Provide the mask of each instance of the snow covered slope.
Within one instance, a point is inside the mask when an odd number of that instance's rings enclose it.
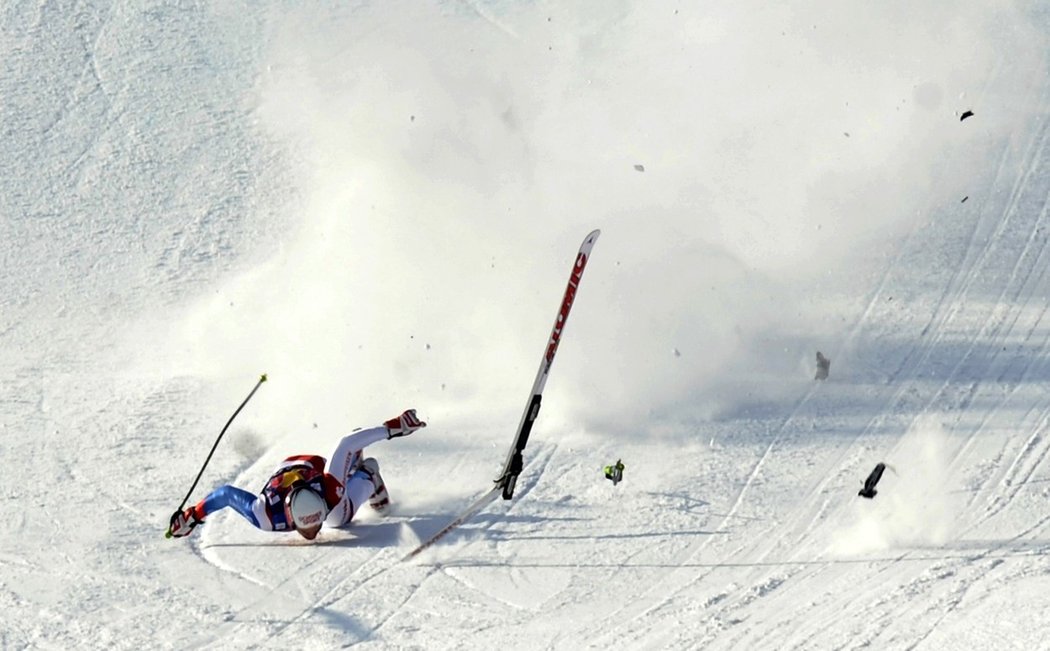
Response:
[[[0,235],[0,454],[6,474],[0,485],[0,648],[407,648],[886,649],[1039,648],[1049,635],[1050,451],[1050,252],[1049,9],[1038,3],[759,3],[530,2],[220,3],[219,7],[90,1],[6,5],[0,12]],[[217,514],[189,540],[166,540],[162,534],[226,418],[263,371],[270,377],[221,443],[192,499],[227,481],[255,491],[285,454],[329,451],[341,435],[415,407],[431,425],[421,433],[374,446],[395,505],[387,519],[364,512],[349,531],[324,531],[316,541],[257,532],[231,513]],[[581,236],[603,229],[559,351],[513,502],[498,502],[414,562],[399,559],[488,488],[506,454]],[[855,495],[877,461],[890,465],[873,501]],[[829,380],[813,381],[815,351],[832,358]],[[625,481],[614,487],[600,471],[620,457]]]

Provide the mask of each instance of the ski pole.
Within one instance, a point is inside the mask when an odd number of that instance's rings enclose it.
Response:
[[[259,380],[241,404],[236,409],[219,434],[198,474],[189,490],[178,508],[173,514],[172,518],[181,513],[185,505],[196,486],[218,445],[220,441],[236,417],[252,397],[263,382],[267,381],[267,374],[262,374]],[[166,539],[172,536],[170,528],[165,535]]]

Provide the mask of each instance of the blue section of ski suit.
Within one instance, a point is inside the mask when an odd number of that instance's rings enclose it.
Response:
[[[223,508],[231,507],[257,528],[261,528],[258,520],[252,509],[253,504],[258,497],[254,494],[229,484],[222,486],[209,494],[203,502],[205,513],[209,515]]]

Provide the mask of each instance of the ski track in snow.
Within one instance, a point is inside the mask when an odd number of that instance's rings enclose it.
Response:
[[[1000,341],[1005,341],[1033,296],[1039,294],[1033,290],[1025,291],[1031,280],[1030,273],[1019,279],[1019,272],[1022,262],[1027,258],[1035,240],[1035,235],[1043,225],[1042,220],[1046,213],[1045,209],[1039,213],[1037,226],[1011,230],[1022,233],[1030,232],[1019,257],[1011,270],[1009,281],[1003,285],[994,310],[990,311],[982,326],[971,340],[968,349],[948,376],[941,388],[934,392],[921,411],[926,412],[932,407],[942,402],[955,378],[979,341],[992,341],[991,348],[998,351]],[[968,255],[963,260],[976,259],[977,263],[969,263],[966,271],[962,274],[965,280],[953,293],[953,298],[947,299],[947,292],[939,303],[954,305],[946,319],[937,328],[931,330],[935,334],[946,330],[952,319],[966,302],[966,297],[977,276],[986,266],[1007,228],[1011,214],[1015,212],[1017,200],[1038,164],[1038,160],[1027,165],[1027,171],[997,223],[998,227],[994,236],[987,240],[975,235],[980,230],[976,228],[968,249],[973,250],[980,241],[979,256]],[[1000,500],[999,508],[992,509],[962,532],[960,536],[985,522],[1008,505],[1017,492],[1013,493]],[[988,420],[993,412],[999,409],[1026,379],[1031,371],[1031,364],[1026,364],[1020,382],[1002,396],[997,404],[985,415],[984,420]],[[955,589],[947,607],[940,603],[930,608],[931,613],[945,606],[947,611],[958,602],[966,592],[970,579],[966,579]],[[1036,154],[1025,154],[1025,160],[1037,159],[1046,152],[1046,129],[1032,141],[1036,146]],[[951,465],[957,465],[961,455],[971,444],[980,431],[980,426],[970,433],[963,445],[958,447],[952,456]],[[860,609],[870,613],[870,606],[851,604],[843,608],[841,604],[836,603],[825,621],[832,622],[843,610]],[[1028,341],[1039,326],[1046,311],[1046,304],[1043,298],[1043,303],[1033,324],[1024,334],[1024,341]],[[974,383],[970,388],[966,397],[957,408],[962,411],[971,408],[972,398],[979,392],[979,383]],[[1035,447],[1031,441],[1022,450],[1012,464],[1008,464],[1007,475]],[[1043,448],[1025,476],[1027,480],[1042,462],[1047,452]],[[1032,437],[1037,439],[1047,417],[1045,411],[1040,415]],[[977,554],[963,562],[963,566],[970,566],[988,555],[989,551]],[[914,581],[912,587],[904,589],[906,595],[918,595],[916,586],[925,584],[924,579]],[[1038,245],[1035,261],[1041,260],[1045,250],[1045,238]],[[1012,305],[1013,320],[1009,319],[1010,314],[996,314],[1003,305]],[[877,625],[871,628],[876,630],[887,621],[896,621],[892,618],[875,618]],[[945,615],[941,615],[919,640],[925,639]],[[812,636],[803,640],[800,649],[816,643]],[[961,569],[945,570],[947,577],[963,573]],[[1016,293],[1008,300],[1004,300],[1010,288],[1016,288]],[[933,345],[927,345],[922,360],[927,359]],[[1040,265],[1028,265],[1026,269],[1045,269]],[[894,400],[900,400],[904,392],[903,387]],[[877,600],[876,605],[892,600]],[[1040,350],[1044,349],[1046,340],[1045,335]],[[971,580],[980,579],[981,570],[977,570],[978,576]],[[1009,321],[1010,326],[1004,330],[1002,326]],[[1018,535],[1015,539],[1024,536],[1028,532]],[[892,566],[879,571],[892,570]],[[1043,527],[1041,523],[1032,530]],[[854,635],[860,635],[860,631],[854,631]],[[1039,287],[1047,286],[1044,281]],[[813,612],[807,614],[812,618]],[[929,328],[924,332],[931,333]],[[816,523],[816,517],[811,522]]]
[[[1037,236],[1045,226],[1046,205],[1033,215],[1037,222],[1020,228],[1011,221],[1018,217],[1018,203],[1040,166],[1041,157],[1046,154],[1047,131],[1046,125],[1030,140],[1030,150],[1024,153],[1025,172],[1021,175],[1001,213],[990,215],[974,224],[961,264],[944,290],[924,331],[921,345],[912,347],[888,382],[899,385],[885,413],[896,415],[927,368],[932,355],[952,331],[951,326],[963,312],[977,280],[999,256],[1001,242],[1009,235],[1022,234],[1026,239],[1021,247],[1004,247],[1019,252],[992,308],[988,311],[981,326],[972,330],[968,346],[939,388],[934,391],[912,419],[913,423],[936,406],[950,401],[950,391],[979,342],[997,351],[1008,338],[1035,296],[1042,298],[1034,320],[1023,334],[1027,343],[1039,329],[1048,306],[1039,289],[1046,287],[1043,260],[1047,240]],[[689,580],[670,583],[664,578],[653,583],[661,592],[659,599],[632,603],[626,623],[610,625],[609,620],[623,621],[623,611],[617,611],[604,624],[586,632],[587,640],[599,629],[607,632],[594,646],[599,648],[616,640],[640,640],[667,624],[655,616],[683,590],[689,587]],[[805,525],[796,542],[805,542],[826,515],[827,501],[818,504],[831,483],[840,479],[841,472],[825,476],[801,501],[794,519],[756,538],[756,544],[766,549],[757,553],[756,564],[762,564],[796,526]],[[942,612],[918,639],[904,648],[913,648],[926,639],[941,620],[961,601],[973,581],[980,580],[984,570],[975,568],[972,576],[961,578],[966,567],[972,567],[989,555],[991,550],[954,562],[945,562],[941,569],[936,565],[927,572],[940,572],[939,578],[956,577],[949,597],[936,600],[927,612]],[[1023,446],[999,483],[1009,486],[1026,484],[1050,452],[1050,446],[1039,446],[1050,407],[1041,412],[1027,444]],[[835,561],[822,564],[767,573],[749,581],[753,595],[765,598],[788,580],[813,580]],[[806,406],[813,394],[813,389],[800,400],[759,459],[730,509],[730,515],[737,512],[747,491],[778,443],[787,426]],[[753,598],[732,599],[724,592],[707,605],[716,611],[705,615],[719,621],[741,621],[747,617],[731,613],[752,604]],[[856,455],[856,445],[879,428],[882,416],[875,416],[827,468],[841,467],[846,458]],[[850,339],[838,345],[839,350],[848,349],[886,287],[889,271],[882,277],[863,314],[851,330]],[[982,516],[959,535],[982,525],[1008,506],[1020,489],[1015,488],[998,497]],[[987,421],[1029,377],[1033,363],[1023,363],[1020,381],[1003,393],[998,403],[984,414]],[[870,612],[872,605],[830,603],[825,621],[829,626],[841,612],[856,609]],[[892,615],[875,616],[874,632],[853,631],[849,639],[873,639]],[[747,646],[770,644],[782,633],[762,635],[749,626]],[[967,411],[982,385],[974,381],[954,409]],[[964,443],[953,451],[950,463],[953,467],[980,432],[980,427],[973,429]],[[915,598],[930,581],[919,577],[902,589],[902,594]],[[895,565],[909,558],[908,551],[887,563],[872,561],[881,568],[876,573],[893,572]],[[818,628],[796,648],[813,648],[824,629]],[[747,543],[730,553],[729,558],[751,558]],[[1028,457],[1035,457],[1018,482],[1015,468]],[[687,570],[689,562],[712,538],[699,542],[682,566]],[[1004,150],[997,176],[1002,176],[1010,157]],[[888,598],[875,601],[875,609],[895,600]],[[1045,327],[1039,350],[1045,350],[1047,336]],[[713,573],[710,569],[698,574],[697,582]],[[995,227],[990,236],[985,234],[985,223]],[[1032,531],[1042,529],[1042,520]],[[850,463],[843,471],[853,472]],[[1033,279],[1033,269],[1041,272]],[[814,620],[812,609],[806,615]],[[987,362],[994,367],[995,357]],[[719,528],[727,526],[727,517]],[[1024,537],[1028,531],[1011,540]]]
[[[1007,315],[997,316],[994,309],[988,316],[983,325],[978,331],[978,335],[971,339],[969,349],[953,369],[941,388],[934,393],[922,411],[926,411],[938,403],[938,398],[944,397],[950,387],[951,381],[959,372],[962,366],[973,350],[976,343],[981,340],[992,340],[994,349],[998,349],[998,342],[1004,340],[1010,333],[1010,329],[1003,331],[1001,326],[1007,321]],[[1004,212],[999,223],[1000,227],[992,239],[987,240],[976,257],[980,262],[971,265],[965,275],[966,280],[954,294],[955,298],[941,303],[954,304],[953,314],[959,310],[966,300],[966,295],[975,278],[991,255],[1006,229],[1004,225],[1015,206],[1015,201],[1011,200]],[[1033,292],[1023,293],[1023,288],[1029,284],[1029,276],[1017,281],[1017,274],[1021,261],[1025,259],[1033,242],[1033,237],[1029,236],[1021,255],[1011,271],[1010,282],[1004,285],[996,306],[1007,304],[1003,299],[1008,287],[1016,286],[1018,294],[1023,299],[1019,307],[1014,308],[1014,318],[1012,323],[1016,323],[1019,316],[1026,308]],[[971,432],[963,445],[956,450],[952,458],[951,464],[956,466],[961,455],[970,445],[980,431],[979,426]],[[971,406],[973,396],[979,391],[979,385],[974,382],[959,409],[964,410]],[[1029,340],[1041,321],[1045,310],[1045,302],[1033,325],[1025,334],[1025,341]],[[998,403],[985,416],[986,421],[993,412],[1000,408],[1017,387],[1016,385],[1011,391],[1002,397]],[[955,591],[956,597],[953,603],[957,603],[966,590],[967,582],[963,581],[961,586]],[[968,566],[983,558],[990,552],[984,552],[966,560],[964,564]],[[1045,131],[1038,140],[1038,153],[1045,151]],[[905,593],[911,595],[917,594],[915,585],[923,584],[922,580],[917,580],[913,587],[905,589]],[[995,513],[988,513],[970,528],[978,525],[990,518]],[[842,608],[836,608],[826,621],[833,621]],[[865,612],[870,612],[870,607],[850,604],[845,608],[863,608]],[[807,644],[813,644],[814,640],[808,637],[799,648],[805,648]],[[1045,247],[1041,244],[1036,258],[1041,259]],[[960,574],[961,570],[946,570],[947,575]],[[939,329],[944,330],[951,321],[947,318]],[[1025,182],[1036,165],[1030,164]],[[975,242],[982,240],[974,236],[971,240],[971,251]],[[1026,364],[1022,380],[1028,375],[1030,369]],[[888,620],[884,618],[875,618],[879,625]],[[1041,430],[1044,419],[1042,415],[1038,426]],[[1026,445],[1020,456],[1025,454],[1030,447]],[[929,610],[935,610],[942,606],[936,605]],[[1014,304],[1019,296],[1015,295],[1013,299]],[[929,634],[928,630],[919,641]],[[1012,496],[1005,499],[1008,503]],[[1039,215],[1040,220],[1045,212]],[[885,603],[880,600],[877,604]],[[934,623],[930,630],[937,625]],[[1033,227],[1032,232],[1037,232]],[[1042,461],[1041,457],[1037,463]]]

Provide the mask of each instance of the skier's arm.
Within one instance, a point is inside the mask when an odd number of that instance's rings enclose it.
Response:
[[[409,409],[399,416],[388,420],[379,426],[356,431],[344,437],[339,445],[356,450],[360,450],[374,443],[384,440],[408,435],[427,425],[417,417],[415,409]]]
[[[339,446],[354,450],[361,450],[374,443],[389,439],[389,429],[384,425],[356,431],[346,436],[340,441]]]
[[[378,426],[356,431],[342,438],[337,448],[352,450],[362,450],[373,443],[410,434],[427,425],[417,417],[415,409],[410,409]]]
[[[234,486],[227,484],[215,490],[197,504],[194,508],[195,513],[199,520],[203,520],[213,513],[227,507],[232,508],[254,526],[263,529],[257,516],[255,507],[259,496]]]

